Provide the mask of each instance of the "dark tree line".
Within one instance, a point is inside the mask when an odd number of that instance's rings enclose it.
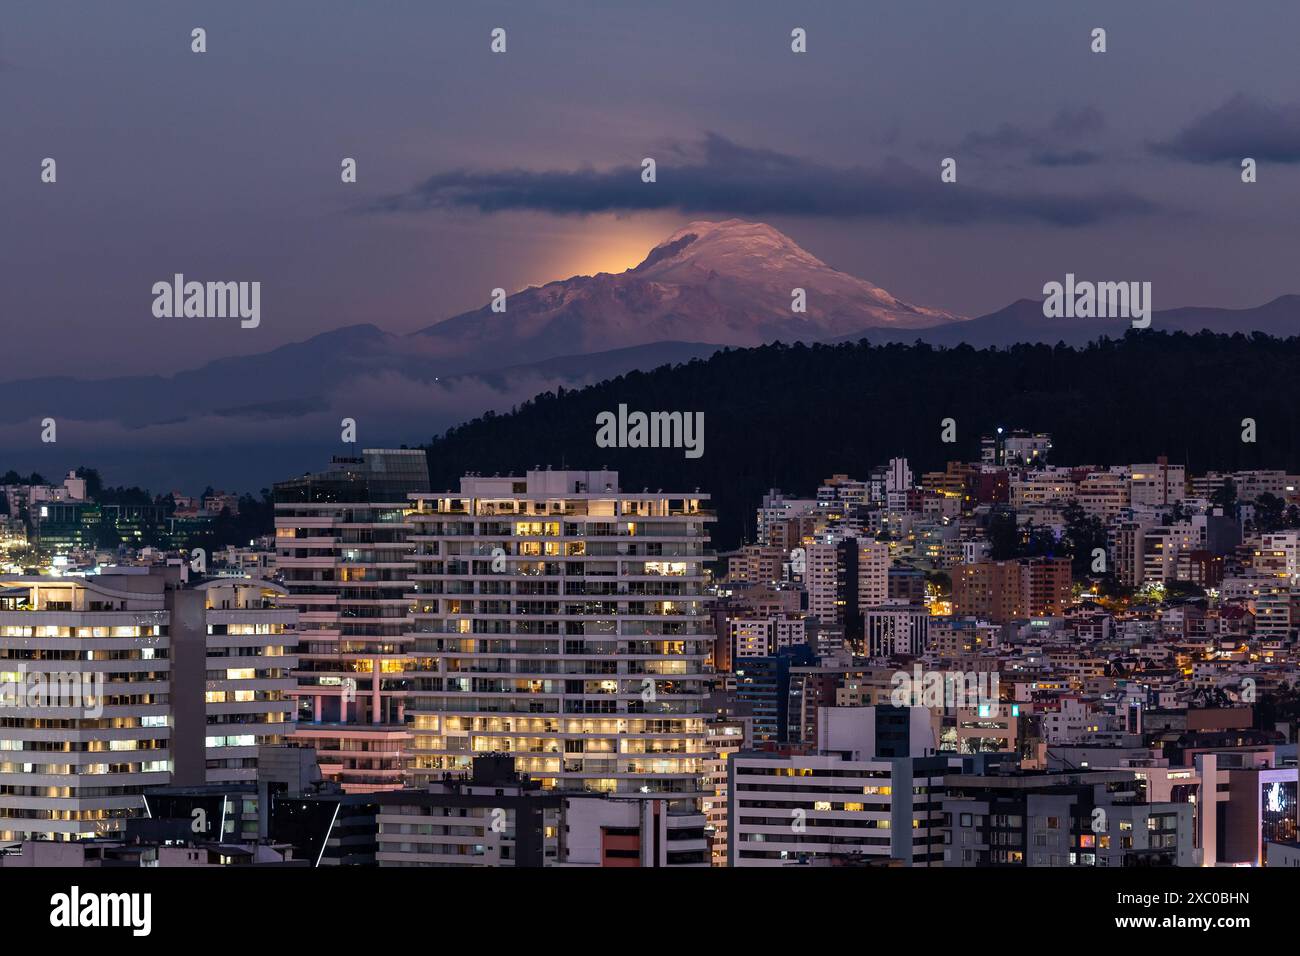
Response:
[[[450,430],[427,445],[434,488],[453,487],[465,471],[517,473],[535,466],[618,469],[627,490],[708,491],[719,514],[714,541],[727,548],[754,536],[753,511],[768,488],[808,494],[834,471],[864,478],[870,467],[905,454],[915,472],[942,469],[947,460],[978,460],[980,436],[1000,426],[1052,432],[1056,462],[1080,464],[1135,463],[1163,454],[1195,471],[1264,468],[1300,469],[1300,409],[1287,387],[1300,356],[1300,340],[1255,335],[1184,334],[1132,329],[1122,340],[1103,339],[1085,348],[1028,344],[1001,349],[938,349],[928,345],[775,345],[720,352],[706,360],[630,373],[589,388],[543,393],[506,415],[488,414]],[[680,449],[605,449],[595,446],[596,416],[624,402],[632,410],[705,412],[705,452],[700,459],[686,459]],[[943,443],[940,422],[949,416],[957,421],[957,442]],[[1242,442],[1242,419],[1256,420],[1258,442]]]

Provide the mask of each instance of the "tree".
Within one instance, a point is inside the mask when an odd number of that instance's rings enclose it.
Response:
[[[122,544],[122,538],[115,525],[104,517],[95,527],[94,542],[96,548],[103,549],[115,549]]]
[[[98,501],[103,486],[101,476],[96,469],[85,466],[79,466],[75,471],[76,477],[83,479],[86,484],[86,494],[90,499]]]
[[[1300,716],[1300,685],[1292,685],[1284,681],[1273,693],[1262,694],[1255,706],[1255,728],[1263,730],[1274,730],[1277,723],[1283,722],[1294,723]]]
[[[1191,581],[1177,580],[1170,580],[1165,582],[1165,588],[1166,602],[1176,599],[1197,598],[1203,598],[1206,594],[1205,589]]]
[[[115,487],[101,488],[96,499],[100,503],[106,505],[137,506],[147,506],[154,502],[148,490],[136,486],[128,487],[122,487]]]
[[[15,566],[36,571],[39,563],[39,556],[35,549],[30,546],[24,546],[19,548],[11,549],[7,555],[9,563]]]
[[[1023,535],[1023,544],[1017,557],[1055,557],[1060,550],[1061,546],[1051,528],[1046,526],[1037,526],[1031,521],[1026,525]]]
[[[1284,521],[1285,502],[1273,494],[1266,492],[1258,496],[1254,504],[1254,529],[1260,533],[1272,533],[1281,529]]]
[[[1237,512],[1237,494],[1235,484],[1232,478],[1225,478],[1223,484],[1212,493],[1209,500],[1212,506],[1222,508],[1224,516],[1235,517]]]
[[[941,571],[930,571],[925,574],[927,582],[931,584],[942,594],[950,594],[952,589],[952,582],[951,577],[947,572]]]
[[[990,544],[990,555],[993,560],[1008,560],[1019,556],[1021,552],[1021,536],[1015,512],[1008,510],[998,510],[991,514],[988,527],[988,537]]]
[[[1094,550],[1098,548],[1106,550],[1108,543],[1106,524],[1097,516],[1087,513],[1076,500],[1071,500],[1061,512],[1065,523],[1064,539],[1071,557],[1072,573],[1075,578],[1095,577],[1092,567]],[[1107,577],[1111,574],[1111,564],[1107,561]]]

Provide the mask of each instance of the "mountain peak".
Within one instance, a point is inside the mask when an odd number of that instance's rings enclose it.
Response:
[[[807,294],[807,310],[803,317],[801,335],[814,338],[838,328],[881,326],[921,327],[956,319],[952,314],[907,304],[871,282],[833,269],[779,230],[765,223],[733,219],[718,222],[705,220],[691,222],[654,247],[644,260],[627,274],[666,285],[696,287],[706,284],[720,301],[760,312],[789,311],[793,290],[804,289]]]
[[[711,238],[723,238],[735,240],[756,237],[763,237],[794,246],[796,244],[783,233],[768,224],[734,218],[722,221],[698,220],[692,221],[669,237],[665,242],[670,243],[679,238],[688,235]]]
[[[716,270],[730,270],[739,259],[758,258],[821,268],[827,267],[783,233],[768,224],[737,219],[718,222],[701,220],[691,222],[654,247],[643,261],[631,271],[643,272],[655,265],[669,261],[678,264],[689,262],[699,267]]]
[[[870,282],[833,269],[776,228],[764,223],[732,219],[692,221],[653,247],[642,263],[622,273],[578,276],[519,291],[510,297],[508,311],[496,313],[485,308],[453,317],[418,333],[434,354],[477,361],[536,360],[558,355],[603,352],[662,342],[689,342],[746,347],[774,341],[818,341],[869,328],[919,328],[946,323],[956,316],[902,302]]]

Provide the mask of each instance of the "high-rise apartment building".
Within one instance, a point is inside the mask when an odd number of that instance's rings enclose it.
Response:
[[[1133,508],[1159,508],[1186,499],[1186,480],[1185,467],[1181,465],[1170,465],[1166,457],[1160,455],[1155,463],[1133,464],[1130,470],[1130,498]]]
[[[705,794],[702,800],[702,809],[706,822],[706,834],[710,849],[711,866],[727,866],[728,846],[728,763],[732,755],[745,748],[747,736],[745,720],[716,719],[706,725],[709,755],[706,761]]]
[[[857,601],[859,610],[885,604],[889,597],[889,574],[891,562],[888,543],[860,537],[857,541],[858,552],[857,569]]]
[[[983,464],[996,466],[1020,464],[1029,465],[1046,460],[1050,454],[1052,443],[1050,433],[1033,433],[1019,429],[1008,432],[999,428],[995,434],[981,436],[981,460]]]
[[[1103,471],[1098,471],[1089,474],[1078,483],[1076,498],[1080,507],[1087,513],[1108,522],[1114,521],[1130,504],[1130,483],[1121,475]]]
[[[1152,517],[1140,517],[1133,520],[1119,521],[1111,526],[1108,533],[1109,542],[1109,558],[1115,578],[1123,586],[1132,588],[1141,586],[1145,579],[1146,567],[1146,533],[1155,525]]]
[[[824,624],[843,623],[843,601],[840,589],[840,546],[837,542],[811,542],[805,546],[806,569],[803,583],[808,596],[808,610],[810,615]]]
[[[943,858],[943,777],[961,767],[959,759],[937,755],[928,713],[922,708],[823,708],[816,751],[774,752],[740,752],[731,758],[728,796],[730,813],[729,865],[733,866],[846,865],[890,862],[907,866],[938,866]],[[887,720],[901,718],[901,733],[882,726]]]
[[[820,540],[805,544],[806,570],[803,584],[808,597],[808,614],[823,625],[841,625],[849,635],[856,637],[861,635],[860,597],[862,593],[874,594],[888,587],[888,547],[873,541],[863,541],[861,550],[857,538],[828,534]],[[868,563],[864,579],[859,564],[860,550],[866,554]]]
[[[19,577],[0,579],[0,667],[4,685],[0,732],[0,839],[71,840],[121,831],[124,819],[141,811],[144,787],[170,783],[173,763],[170,710],[172,645],[162,579],[143,575],[106,575],[83,578]]]
[[[296,676],[301,707],[298,740],[317,745],[323,773],[353,792],[401,786],[411,741],[404,721],[409,672],[414,666],[406,624],[410,573],[414,568],[405,516],[412,506],[408,496],[428,489],[427,459],[422,449],[365,449],[360,457],[335,457],[327,470],[275,485],[277,564],[290,595],[285,602],[299,611],[300,652]]]
[[[1300,532],[1293,530],[1262,535],[1259,550],[1263,552],[1281,553],[1283,558],[1280,572],[1292,584],[1300,584]]]
[[[414,777],[425,780],[468,768],[474,755],[497,751],[515,756],[516,767],[547,787],[625,793],[699,795],[707,755],[705,661],[713,644],[704,575],[711,515],[705,508],[708,495],[622,490],[616,472],[532,471],[523,476],[462,478],[460,490],[413,496],[410,520],[415,551],[407,641],[415,664],[407,713],[413,717]]]
[[[297,611],[281,605],[288,592],[274,583],[248,578],[220,578],[200,583],[194,589],[203,599],[207,638],[204,699],[207,729],[205,735],[206,769],[203,782],[210,784],[256,780],[259,746],[279,744],[294,725],[296,708],[294,669],[297,663]]]
[[[773,529],[777,526],[793,520],[815,515],[818,510],[819,502],[815,499],[787,499],[778,489],[773,489],[763,497],[762,503],[757,512],[756,535],[756,544],[763,546],[776,546],[786,550],[796,546],[797,538],[787,538],[780,541],[774,540]]]
[[[266,581],[230,578],[187,585],[187,567],[115,567],[85,577],[0,576],[0,840],[71,840],[122,832],[126,818],[142,814],[146,787],[172,785],[196,786],[249,779],[256,776],[258,745],[280,743],[293,728],[292,667],[296,614],[276,607],[279,589]]]
[[[783,575],[783,566],[789,559],[788,555],[779,548],[767,546],[747,545],[726,556],[728,564],[728,581],[739,584],[749,584],[769,586],[781,580]]]
[[[959,565],[952,570],[954,613],[974,616],[996,623],[1002,623],[1019,618],[1060,615],[1069,604],[1071,597],[1070,562],[1068,558],[1034,558],[1015,561],[995,561]]]
[[[913,474],[906,458],[892,458],[889,463],[885,479],[885,494],[887,509],[892,512],[903,512],[909,509],[909,496],[913,491]]]
[[[1020,614],[1029,617],[1061,615],[1070,604],[1072,597],[1071,561],[1068,557],[1054,558],[1038,558],[1026,559],[1020,562]]]
[[[1129,770],[1041,774],[952,775],[945,780],[948,793],[942,803],[950,825],[944,865],[954,867],[1063,866],[1194,865],[1193,804],[1148,802],[1143,797],[1138,773]]]
[[[1071,468],[1049,466],[1038,470],[1026,470],[1010,479],[1010,505],[1015,510],[1020,511],[1034,506],[1076,500],[1080,491]]]
[[[788,647],[807,643],[806,620],[800,615],[776,615],[765,617],[750,617],[734,618],[729,621],[732,660],[773,655]]]
[[[1205,549],[1205,523],[1194,524],[1191,520],[1151,528],[1145,531],[1143,543],[1143,583],[1162,583],[1177,579],[1179,575],[1180,565],[1191,552]]]
[[[930,613],[923,606],[913,605],[870,607],[865,613],[866,646],[871,657],[878,658],[906,656],[916,658],[926,651]]]

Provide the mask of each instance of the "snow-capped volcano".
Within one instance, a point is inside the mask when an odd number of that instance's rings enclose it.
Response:
[[[743,284],[741,301],[765,310],[771,298],[783,297],[780,304],[788,311],[791,288],[803,288],[809,293],[807,321],[821,324],[840,310],[847,321],[858,322],[857,328],[879,325],[917,327],[937,324],[957,318],[951,314],[905,303],[871,282],[834,270],[776,229],[765,224],[732,219],[721,223],[694,221],[658,245],[631,273],[663,283],[688,284],[711,281],[720,285]]]
[[[732,220],[690,223],[651,249],[640,264],[618,275],[580,276],[511,294],[504,314],[483,307],[412,334],[391,333],[375,325],[347,326],[258,354],[218,359],[174,374],[97,379],[47,378],[10,382],[0,412],[0,433],[30,444],[31,422],[53,415],[83,455],[129,482],[159,481],[168,484],[273,480],[311,466],[339,448],[340,422],[346,417],[358,422],[368,448],[419,440],[488,411],[501,412],[544,392],[583,387],[628,373],[710,356],[718,347],[867,338],[878,343],[922,341],[938,346],[1005,346],[1018,342],[1087,343],[1102,335],[1122,335],[1128,324],[1045,318],[1037,300],[1023,300],[997,312],[970,320],[902,302],[870,282],[836,271],[768,225]],[[1247,310],[1184,308],[1155,313],[1154,329],[1300,335],[1300,296],[1286,296]],[[68,467],[64,451],[52,444],[28,466],[46,470]],[[791,311],[791,290],[806,290],[807,312]]]
[[[12,384],[0,416],[0,431],[52,415],[79,437],[77,448],[95,448],[95,460],[128,476],[147,473],[166,482],[229,480],[217,472],[186,476],[176,471],[187,447],[206,451],[191,458],[209,468],[208,450],[219,445],[234,474],[255,459],[265,480],[295,471],[336,446],[343,417],[357,420],[370,447],[421,439],[488,410],[500,411],[548,390],[580,387],[642,369],[707,357],[719,347],[819,341],[861,333],[910,336],[948,330],[952,315],[903,303],[875,285],[831,268],[771,226],[732,220],[724,222],[693,222],[655,246],[638,266],[616,275],[579,276],[510,294],[505,313],[484,306],[411,334],[393,333],[373,324],[344,327],[259,354],[220,359],[168,376],[136,376],[96,380],[40,379]],[[793,289],[806,290],[806,312],[791,310]]]
[[[674,340],[746,347],[773,341],[814,341],[874,328],[923,328],[958,319],[952,314],[904,303],[874,284],[831,268],[782,233],[767,224],[730,220],[722,222],[694,221],[656,245],[639,265],[622,273],[575,277],[520,291],[508,297],[506,311],[494,313],[487,307],[446,320],[419,332],[421,351],[473,360],[487,352],[498,362],[504,357],[519,361],[586,352],[599,352]],[[804,289],[806,310],[798,313],[791,307],[795,289]]]

